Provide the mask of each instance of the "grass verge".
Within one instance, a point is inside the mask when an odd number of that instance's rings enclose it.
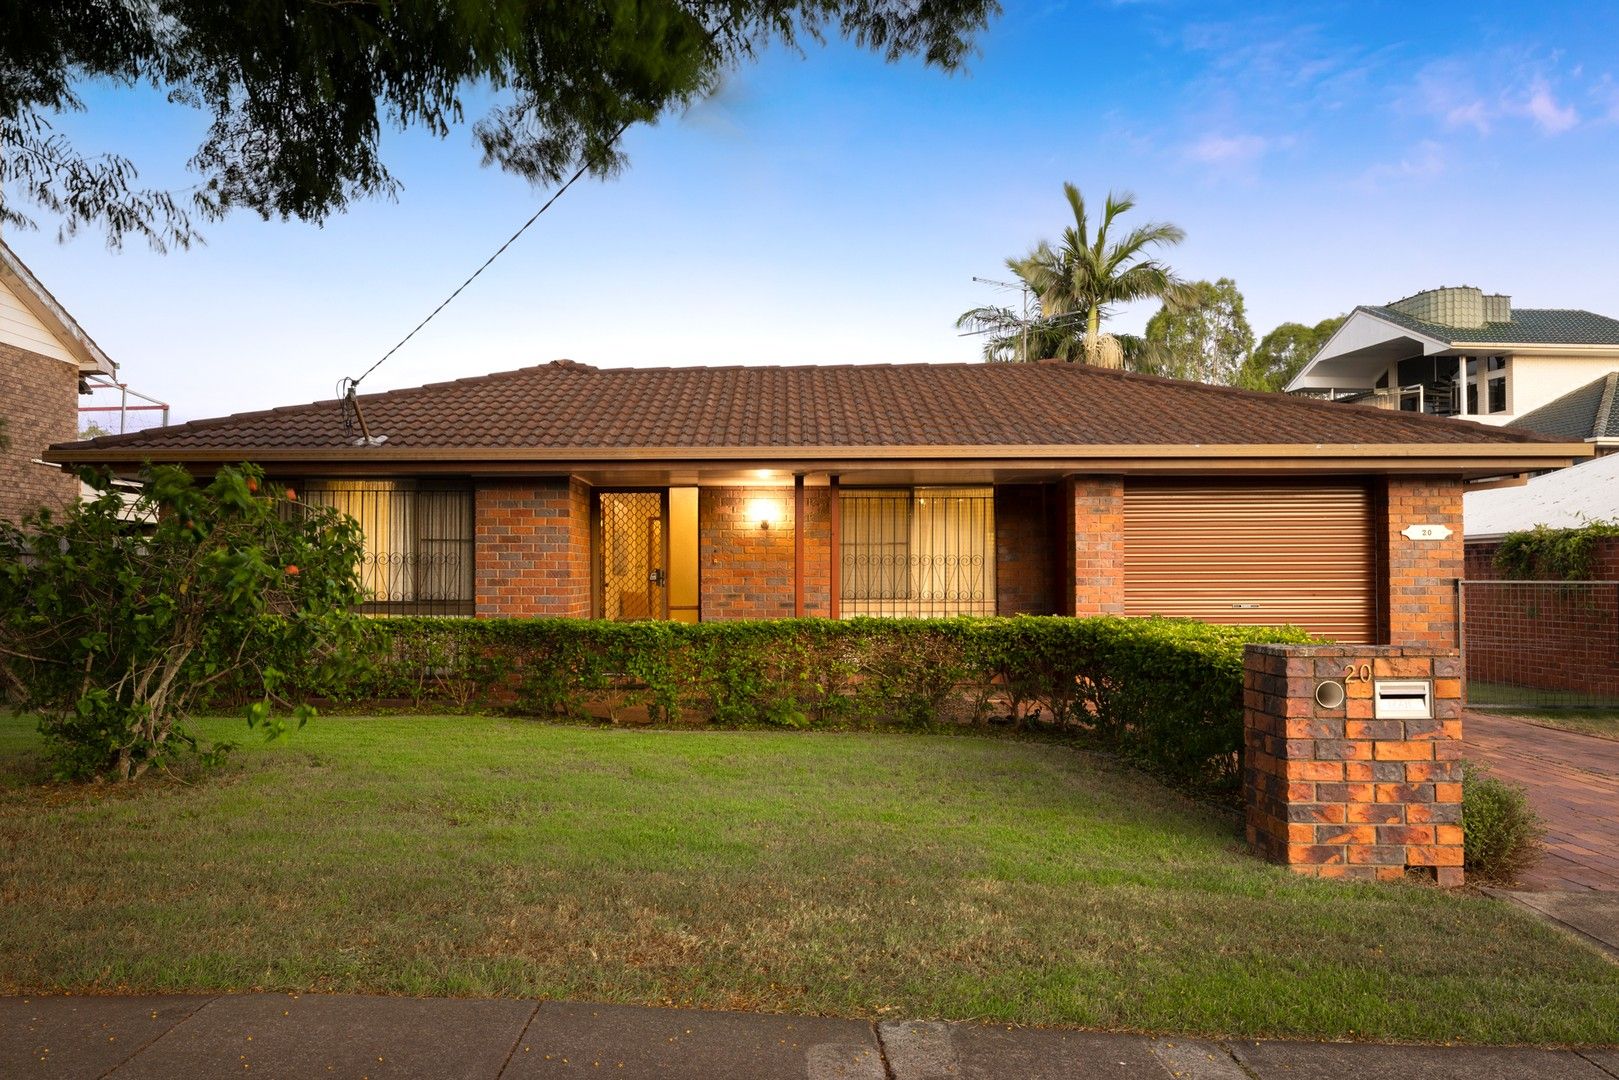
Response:
[[[1061,745],[966,736],[637,731],[571,727],[489,717],[322,718],[287,742],[244,750],[220,773],[123,789],[40,784],[38,739],[27,720],[0,718],[0,991],[326,990],[416,994],[536,996],[877,1017],[945,1017],[1186,1034],[1596,1044],[1619,1042],[1619,968],[1498,901],[1413,885],[1357,886],[1303,880],[1246,856],[1233,819],[1183,800],[1142,775]],[[206,734],[234,736],[241,721],[208,720]]]

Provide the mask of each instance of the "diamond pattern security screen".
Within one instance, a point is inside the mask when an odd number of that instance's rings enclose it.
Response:
[[[599,493],[599,540],[598,545],[601,615],[614,620],[662,619],[668,617],[665,566],[664,495],[662,491],[639,490]]]
[[[472,496],[466,488],[430,487],[411,480],[311,480],[304,483],[299,494],[306,505],[333,507],[358,521],[366,542],[360,577],[371,598],[361,609],[372,614],[472,615],[474,604],[474,554]]]
[[[996,606],[994,550],[993,489],[989,487],[919,487],[911,489],[846,489],[840,492],[840,609],[843,616],[933,617],[995,614]]]

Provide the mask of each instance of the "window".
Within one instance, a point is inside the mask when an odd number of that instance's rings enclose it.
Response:
[[[840,493],[840,604],[842,615],[933,617],[963,614],[994,614],[996,610],[992,487],[920,487],[912,489],[846,489]]]
[[[360,578],[371,599],[361,609],[374,614],[407,614],[472,615],[474,603],[472,496],[469,489],[402,480],[307,480],[299,491],[305,505],[332,507],[356,520],[363,532],[365,549]]]
[[[1472,357],[1466,358],[1467,410],[1470,415],[1484,415],[1504,413],[1508,411],[1508,365],[1506,356],[1492,356],[1480,358]]]
[[[1506,380],[1504,376],[1488,379],[1488,396],[1487,405],[1489,413],[1503,413],[1507,411]]]

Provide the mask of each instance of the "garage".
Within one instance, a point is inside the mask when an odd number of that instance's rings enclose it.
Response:
[[[1348,643],[1377,640],[1377,568],[1372,491],[1362,482],[1212,484],[1191,482],[1132,481],[1124,486],[1124,607],[1130,616],[1161,615],[1249,625],[1295,624],[1313,633]]]

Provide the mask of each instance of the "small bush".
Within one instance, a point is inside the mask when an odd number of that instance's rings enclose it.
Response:
[[[1508,883],[1540,858],[1544,829],[1523,788],[1494,777],[1483,767],[1471,762],[1463,762],[1463,810],[1465,871],[1471,878],[1491,882]]]

